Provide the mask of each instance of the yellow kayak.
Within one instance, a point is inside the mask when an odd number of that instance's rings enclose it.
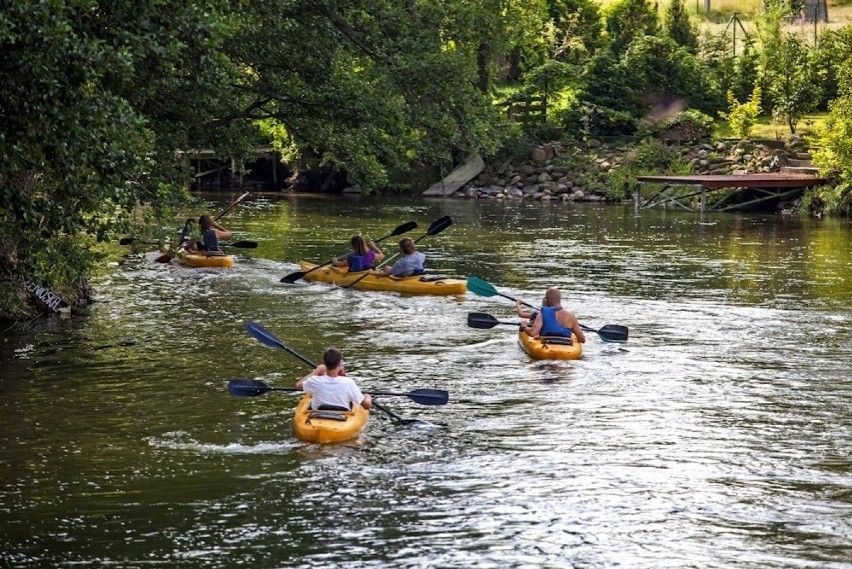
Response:
[[[303,278],[310,281],[324,282],[341,286],[347,286],[364,276],[353,288],[364,290],[389,291],[409,294],[430,295],[448,295],[463,294],[467,291],[466,281],[442,277],[436,278],[425,275],[417,275],[409,277],[381,277],[360,272],[348,272],[346,268],[339,268],[329,265],[310,271],[318,265],[304,261],[300,261],[301,271],[306,273]]]
[[[311,395],[305,395],[300,401],[295,412],[294,427],[296,436],[305,442],[318,443],[328,443],[342,441],[356,437],[365,427],[369,416],[369,412],[356,403],[352,411],[316,411],[310,409]]]
[[[573,334],[570,339],[563,337],[532,337],[524,331],[520,329],[519,334],[519,341],[524,351],[534,359],[538,360],[547,359],[576,360],[580,358],[582,354],[582,345]]]
[[[231,268],[235,265],[234,257],[230,255],[211,255],[205,252],[188,252],[176,259],[181,263],[190,267],[197,268],[211,267],[216,268]]]

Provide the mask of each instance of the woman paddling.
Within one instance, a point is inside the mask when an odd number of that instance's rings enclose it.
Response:
[[[374,263],[383,259],[384,254],[373,241],[366,242],[361,234],[357,233],[350,239],[351,249],[352,249],[345,259],[339,261],[337,257],[332,257],[332,264],[336,267],[348,267],[349,272],[360,272],[371,268]]]
[[[214,252],[221,251],[219,245],[219,239],[226,239],[231,237],[232,233],[206,214],[199,217],[199,226],[201,230],[201,244],[199,245],[196,239],[190,239],[185,248],[189,251],[197,251]]]

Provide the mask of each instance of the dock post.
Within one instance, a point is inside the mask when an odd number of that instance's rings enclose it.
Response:
[[[640,201],[639,182],[634,183],[634,192],[633,190],[634,198],[634,206],[635,210],[634,215],[635,217],[639,217]]]

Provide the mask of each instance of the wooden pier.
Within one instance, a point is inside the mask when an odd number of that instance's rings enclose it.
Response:
[[[762,202],[790,197],[802,192],[807,188],[824,184],[827,180],[818,177],[779,173],[761,173],[757,174],[731,175],[650,176],[638,176],[634,196],[636,215],[642,209],[672,204],[689,211],[696,210],[684,201],[700,194],[699,209],[701,213],[707,211],[727,211]],[[728,204],[729,194],[716,201],[708,203],[708,194],[724,189],[747,190],[756,190],[761,196],[744,202]],[[663,185],[660,190],[650,198],[642,201],[640,197],[639,184],[648,184]],[[698,188],[685,194],[676,194],[676,187],[690,186]]]

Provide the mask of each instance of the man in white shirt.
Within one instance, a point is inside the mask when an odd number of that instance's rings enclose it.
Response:
[[[373,406],[370,394],[363,394],[355,382],[344,374],[342,368],[342,353],[335,348],[327,348],[323,354],[323,364],[318,365],[312,372],[296,382],[295,388],[312,395],[311,408],[332,407],[351,409],[351,403],[358,403],[365,409],[369,409]]]

